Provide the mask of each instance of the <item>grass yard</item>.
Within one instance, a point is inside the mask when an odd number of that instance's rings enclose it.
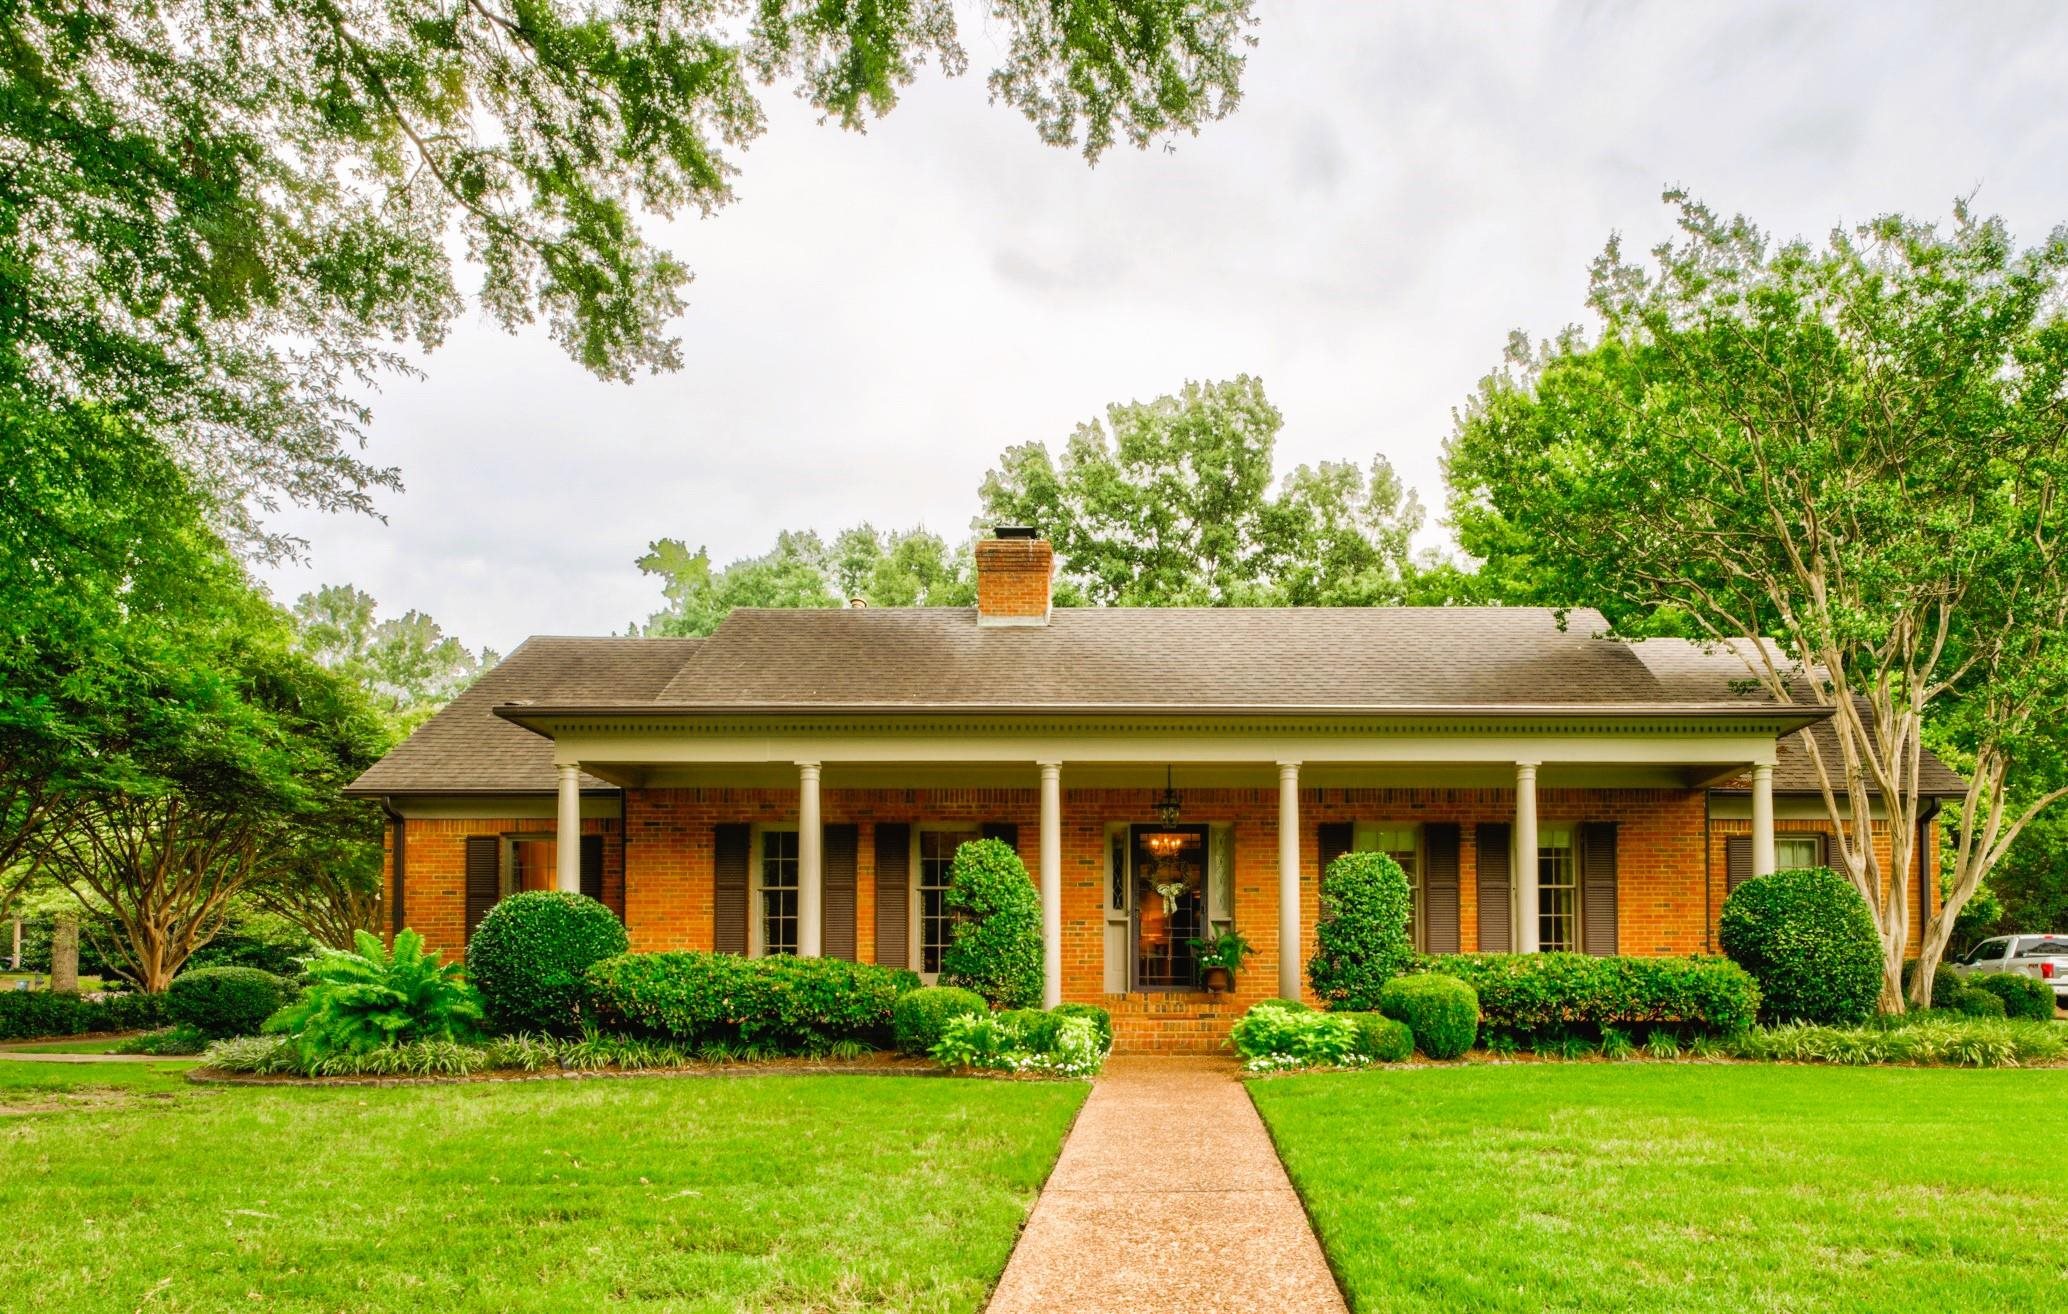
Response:
[[[425,1087],[300,1089],[190,1086],[178,1075],[187,1064],[71,1065],[0,1061],[0,1290],[70,1314],[132,1310],[459,1311],[979,1310],[1086,1093],[1086,1086],[908,1077],[801,1076],[553,1081]]]
[[[1314,1075],[1255,1082],[1250,1088],[1356,1310],[1790,1310],[2040,1309],[2059,1305],[2068,1276],[2068,1213],[2062,1205],[2068,1154],[2068,1070],[1842,1069],[1778,1065],[1550,1064]]]

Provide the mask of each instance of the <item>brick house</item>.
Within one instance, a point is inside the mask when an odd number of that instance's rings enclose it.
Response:
[[[454,954],[494,901],[518,889],[583,889],[620,912],[635,948],[834,955],[934,972],[950,926],[940,901],[954,847],[981,834],[1004,838],[1023,855],[1043,902],[1049,997],[1106,1003],[1125,1044],[1179,1048],[1213,1043],[1233,1015],[1261,996],[1300,993],[1318,911],[1318,874],[1337,852],[1370,847],[1395,853],[1415,884],[1414,936],[1425,951],[1712,952],[1727,890],[1756,872],[1822,861],[1829,826],[1800,737],[1821,732],[1822,710],[1747,692],[1739,659],[1677,641],[1611,642],[1597,613],[1518,608],[1286,609],[1051,609],[1052,548],[1021,530],[979,544],[976,608],[735,611],[709,639],[532,638],[353,784],[354,794],[381,799],[391,819],[386,879],[394,921]],[[1258,948],[1229,997],[1201,993],[1189,940],[1230,926]],[[1926,796],[1958,795],[1960,780],[1934,760],[1922,774]],[[1912,926],[1938,896],[1926,862],[1910,899]]]

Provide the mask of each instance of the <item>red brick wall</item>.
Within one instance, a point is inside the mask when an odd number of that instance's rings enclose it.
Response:
[[[469,836],[519,834],[551,836],[556,826],[553,817],[459,819],[407,819],[404,852],[404,925],[421,933],[429,947],[445,952],[449,959],[459,959],[464,953],[464,870],[466,841]],[[583,821],[582,834],[604,836],[603,901],[623,915],[626,911],[624,854],[616,818],[590,818]],[[393,905],[393,852],[388,853],[386,894]]]

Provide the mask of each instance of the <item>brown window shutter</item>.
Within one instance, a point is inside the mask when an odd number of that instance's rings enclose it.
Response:
[[[909,928],[910,826],[906,823],[879,823],[874,827],[875,879],[875,961],[880,965],[896,968],[909,966]]]
[[[853,962],[857,955],[856,905],[858,858],[858,826],[850,823],[823,826],[821,866],[822,880],[822,956]]]
[[[749,824],[726,823],[714,826],[714,948],[716,952],[745,955],[748,947],[748,890],[751,837]]]
[[[1429,953],[1457,953],[1460,948],[1460,862],[1461,830],[1456,823],[1430,823],[1423,827],[1423,874],[1424,945]]]
[[[1511,896],[1512,879],[1511,829],[1509,823],[1482,823],[1476,827],[1476,886],[1478,917],[1478,948],[1480,952],[1513,952]]]
[[[603,897],[603,837],[599,835],[585,835],[579,837],[580,891],[583,895],[601,902]]]
[[[1581,946],[1584,952],[1600,955],[1612,955],[1618,952],[1617,824],[1612,822],[1591,822],[1579,826],[1581,901]]]
[[[465,844],[464,897],[464,916],[466,936],[470,939],[478,924],[499,899],[501,892],[501,855],[502,843],[499,836],[467,836]]]
[[[1733,892],[1752,876],[1752,838],[1748,835],[1735,835],[1726,837],[1725,847],[1726,869],[1726,894]]]
[[[1830,859],[1831,837],[1827,832],[1816,832],[1817,848],[1817,862],[1819,866],[1827,867],[1831,866]]]
[[[1018,836],[1019,828],[1016,823],[1004,822],[986,822],[981,825],[981,838],[1001,840],[1017,853],[1019,849]]]
[[[1354,846],[1354,824],[1347,822],[1325,823],[1318,826],[1318,862],[1319,874],[1325,875],[1330,864],[1337,858],[1351,851]]]

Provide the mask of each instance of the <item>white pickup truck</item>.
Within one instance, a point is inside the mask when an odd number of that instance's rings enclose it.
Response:
[[[2057,1007],[2068,1007],[2068,934],[2002,936],[1983,941],[1954,964],[1965,972],[2010,972],[2041,979],[2053,988]]]

